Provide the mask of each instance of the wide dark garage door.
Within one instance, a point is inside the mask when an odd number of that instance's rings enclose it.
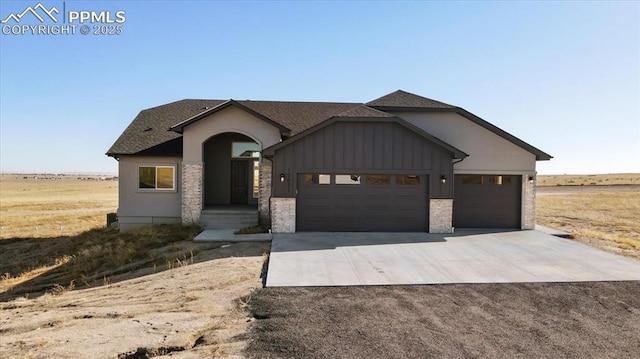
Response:
[[[386,175],[300,174],[298,180],[298,191],[296,225],[297,231],[385,231],[422,232],[427,230],[428,223],[427,212],[427,176],[403,175]]]
[[[504,175],[456,175],[454,190],[454,227],[469,228],[520,228],[521,206],[521,177]]]

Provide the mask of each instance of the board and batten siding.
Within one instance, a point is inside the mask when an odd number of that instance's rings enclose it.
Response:
[[[429,175],[429,193],[431,198],[451,198],[451,180],[443,184],[439,181],[442,175],[452,179],[452,153],[427,139],[403,126],[393,122],[335,122],[275,151],[273,170],[273,196],[278,197],[296,197],[298,173],[386,174]],[[285,175],[284,183],[279,180],[281,174]]]

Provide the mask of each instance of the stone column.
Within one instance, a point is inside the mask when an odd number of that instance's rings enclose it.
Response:
[[[270,214],[269,210],[270,204],[272,180],[272,166],[271,161],[264,159],[259,168],[259,192],[258,203],[259,219],[259,223],[263,225],[270,225]]]
[[[277,198],[271,197],[271,215],[272,231],[275,233],[295,233],[296,227],[296,198]]]
[[[196,164],[190,163],[191,164],[182,163],[182,224],[191,224],[198,223],[202,208],[203,180],[203,163]]]
[[[522,225],[522,229],[535,229],[535,193],[536,179],[535,172],[531,174],[526,174],[522,176],[523,188],[523,202],[522,206],[523,214],[522,218],[523,222]],[[533,176],[533,181],[529,181],[529,176]]]
[[[430,199],[429,204],[429,233],[452,233],[453,231],[452,223],[453,217],[453,199]]]

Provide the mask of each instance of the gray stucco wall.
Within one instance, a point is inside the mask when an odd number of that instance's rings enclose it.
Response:
[[[119,162],[119,200],[118,217],[120,229],[124,230],[150,224],[169,223],[179,223],[181,216],[181,173],[180,164],[182,159],[178,157],[134,156],[121,156]],[[176,166],[176,191],[154,191],[138,189],[138,166]]]
[[[513,171],[518,174],[527,171],[535,171],[535,155],[486,129],[455,113],[421,113],[403,112],[405,113],[393,113],[440,139],[469,154],[463,161],[455,165],[455,173],[491,173]]]
[[[249,137],[259,144],[261,149],[265,148],[280,142],[281,136],[279,129],[272,125],[238,108],[231,106],[208,116],[186,127],[183,134],[183,159],[185,163],[203,163],[203,147],[206,141],[212,137],[219,134],[229,132],[239,133]]]
[[[453,154],[414,132],[396,123],[390,122],[371,122],[336,122],[280,149],[276,150],[273,165],[273,196],[278,197],[296,197],[298,173],[336,173],[359,174],[406,174],[429,175],[429,195],[433,198],[452,198],[452,180],[443,184],[439,182],[442,175],[452,179],[452,160]],[[285,174],[285,182],[279,182],[280,174]]]

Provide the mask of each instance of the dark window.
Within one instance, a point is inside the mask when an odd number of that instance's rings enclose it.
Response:
[[[327,174],[305,174],[304,176],[304,180],[306,184],[315,184],[326,185],[331,183],[331,175]]]
[[[367,185],[389,185],[391,182],[391,176],[387,175],[367,175],[366,174],[365,179]]]
[[[511,176],[484,176],[484,182],[485,184],[498,185],[510,185],[511,183]]]
[[[461,180],[462,184],[469,185],[482,185],[483,183],[483,176],[479,175],[463,175]]]
[[[155,167],[139,167],[139,189],[155,189]]]
[[[396,175],[395,178],[395,183],[398,185],[416,185],[420,184],[420,177],[416,175]]]

